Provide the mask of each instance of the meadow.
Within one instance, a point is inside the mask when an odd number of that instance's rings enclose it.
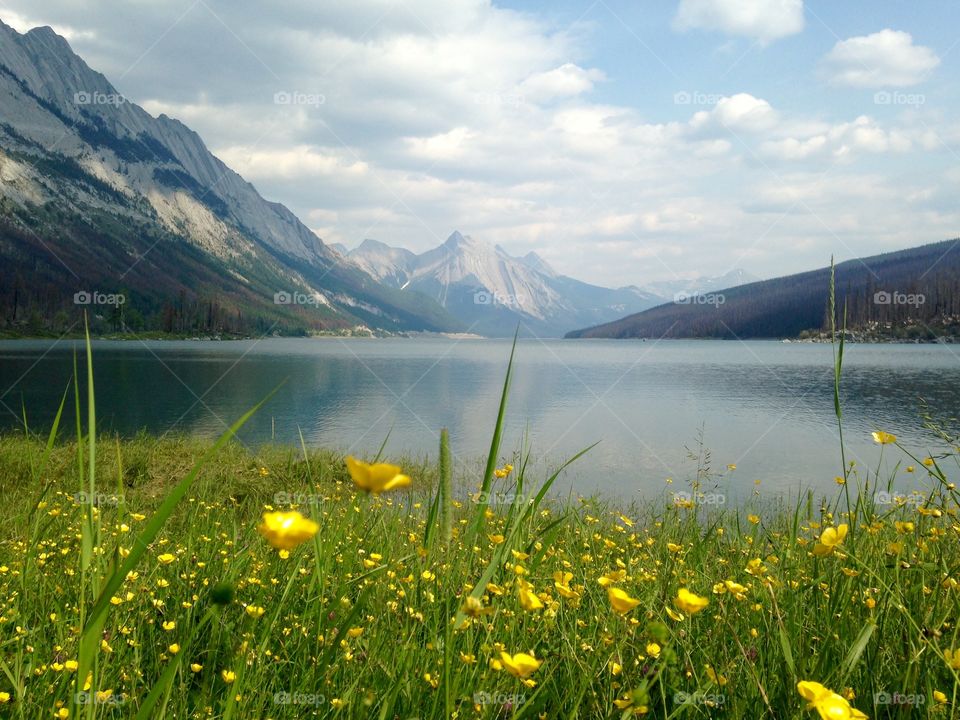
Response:
[[[216,443],[184,437],[98,437],[89,346],[86,371],[70,387],[77,415],[62,414],[44,437],[26,430],[0,437],[0,483],[5,505],[0,541],[0,716],[12,718],[421,718],[829,718],[954,716],[960,685],[960,552],[957,490],[949,480],[960,454],[915,455],[883,429],[873,435],[895,469],[885,474],[847,461],[838,447],[836,493],[766,500],[758,487],[753,500],[737,508],[717,503],[716,474],[704,457],[693,477],[676,479],[654,498],[624,506],[601,497],[559,498],[549,490],[564,468],[547,478],[529,476],[526,450],[504,451],[503,420],[508,408],[510,365],[488,455],[480,473],[456,474],[446,434],[440,434],[438,461],[369,458],[367,463],[320,450],[270,446],[249,451],[233,437],[252,410]],[[837,353],[836,391],[841,381],[842,344]],[[571,462],[590,464],[589,448]]]

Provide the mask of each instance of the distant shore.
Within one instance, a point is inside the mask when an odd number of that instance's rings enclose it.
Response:
[[[305,334],[281,334],[261,335],[221,333],[212,334],[174,333],[151,331],[132,333],[111,333],[91,334],[92,340],[131,341],[202,341],[213,342],[258,340],[268,338],[301,339],[339,339],[350,338],[383,339],[387,338],[472,340],[505,339],[469,333],[421,331],[372,331],[365,329],[361,332],[351,330],[341,331],[316,331]],[[845,343],[868,344],[960,344],[960,336],[942,335],[931,337],[907,337],[879,334],[872,332],[848,331],[844,339]],[[816,335],[782,338],[770,337],[719,338],[715,337],[667,338],[565,338],[553,337],[545,339],[568,339],[574,341],[582,339],[600,339],[653,342],[661,340],[742,340],[780,342],[785,344],[802,343],[828,344],[833,341],[827,332]],[[81,331],[59,334],[47,332],[33,333],[4,330],[0,332],[0,341],[9,340],[83,340],[85,336]]]

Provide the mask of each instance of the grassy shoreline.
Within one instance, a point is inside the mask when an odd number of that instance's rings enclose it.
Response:
[[[172,663],[179,663],[168,687],[165,717],[235,717],[440,718],[451,708],[460,718],[564,717],[575,707],[582,717],[816,717],[795,687],[799,681],[818,681],[873,718],[897,715],[952,717],[958,688],[952,652],[960,649],[957,632],[960,555],[956,494],[946,486],[920,501],[839,511],[843,487],[835,499],[757,515],[732,508],[663,503],[620,508],[598,498],[543,502],[517,526],[515,513],[530,502],[520,464],[491,487],[508,501],[487,508],[479,534],[470,534],[477,503],[453,502],[449,545],[427,531],[437,470],[425,462],[403,468],[414,478],[413,490],[371,497],[357,490],[337,453],[268,446],[253,455],[234,442],[219,448],[147,551],[137,571],[123,580],[98,639],[95,681],[84,695],[67,663],[78,654],[83,575],[77,570],[85,512],[92,511],[97,529],[94,557],[110,564],[111,548],[134,546],[133,536],[212,443],[184,438],[99,439],[96,460],[99,489],[91,496],[81,490],[77,443],[55,443],[49,453],[42,438],[0,436],[0,485],[8,506],[0,542],[0,591],[6,668],[4,717],[42,718],[68,709],[73,717],[132,717]],[[255,529],[263,510],[294,508],[321,522],[317,537],[283,557]],[[501,652],[531,654],[543,664],[527,678],[515,677],[499,660]],[[477,615],[457,613],[493,558],[500,558],[481,590]],[[674,600],[682,587],[709,601],[701,612],[683,612]],[[824,555],[813,552],[839,524],[850,524],[850,533]],[[638,602],[622,615],[610,602],[611,586]],[[212,603],[212,588],[226,581],[235,597],[227,606]]]
[[[550,498],[548,492],[566,464],[547,477],[532,477],[528,449],[504,456],[503,429],[514,357],[511,353],[488,457],[469,498],[454,494],[447,431],[441,431],[439,462],[367,463],[322,451],[265,446],[252,455],[233,438],[263,403],[246,412],[216,443],[181,438],[98,438],[91,347],[87,342],[85,413],[74,381],[76,442],[58,440],[65,398],[47,439],[22,433],[0,435],[0,487],[7,505],[0,544],[0,715],[13,718],[345,718],[349,719],[731,717],[852,719],[901,716],[954,717],[960,688],[960,496],[946,475],[960,467],[960,439],[939,431],[954,450],[932,458],[917,457],[887,432],[873,433],[882,449],[904,458],[903,471],[925,481],[926,494],[893,495],[896,478],[864,470],[845,460],[840,388],[843,353],[842,334],[835,358],[834,396],[842,470],[834,497],[798,498],[794,506],[737,508],[711,502],[711,474],[702,456],[695,473],[671,500],[626,506],[598,497]],[[589,465],[588,448],[571,459]]]

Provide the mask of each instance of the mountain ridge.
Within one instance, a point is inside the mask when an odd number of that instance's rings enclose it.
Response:
[[[732,339],[816,337],[830,328],[828,305],[831,270],[830,266],[676,300],[611,322],[566,333],[566,338],[721,338]],[[837,312],[836,325],[877,337],[929,340],[960,335],[960,238],[843,262],[833,268]]]
[[[454,230],[442,244],[419,254],[377,241],[365,240],[346,255],[377,279],[405,290],[413,289],[435,299],[476,333],[508,337],[520,326],[521,330],[540,336],[559,336],[582,320],[612,318],[626,310],[647,308],[663,299],[636,287],[610,289],[586,283],[557,273],[533,250],[522,257],[513,257],[502,247]]]
[[[32,315],[76,314],[71,295],[105,283],[124,288],[150,325],[170,325],[162,316],[191,305],[190,317],[179,317],[176,325],[197,327],[199,307],[217,305],[218,313],[207,312],[201,329],[255,331],[275,326],[279,331],[340,330],[363,324],[388,330],[460,330],[460,324],[430,298],[400,292],[379,283],[331,249],[284,205],[262,198],[256,188],[209,151],[198,134],[178,120],[162,115],[155,118],[116,91],[104,75],[90,68],[52,28],[36,28],[22,35],[0,21],[0,248],[6,261],[0,272],[0,303],[9,310],[0,321],[16,327]],[[306,303],[283,306],[276,299],[279,293],[308,299]],[[43,292],[31,287],[27,279],[31,272],[44,278]]]

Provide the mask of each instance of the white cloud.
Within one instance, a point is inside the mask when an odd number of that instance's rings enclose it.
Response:
[[[765,155],[785,160],[803,160],[819,153],[827,147],[827,138],[822,134],[801,140],[796,138],[787,138],[780,140],[771,140],[764,142],[761,146],[761,150]]]
[[[435,135],[425,138],[408,138],[406,141],[413,155],[427,159],[439,161],[457,159],[462,157],[466,150],[466,146],[474,135],[467,127],[458,127],[448,132]]]
[[[366,174],[369,169],[366,163],[344,156],[343,152],[309,146],[299,146],[282,149],[271,149],[251,147],[233,146],[220,149],[214,151],[217,156],[232,169],[248,179],[279,179],[312,178],[327,175],[342,175],[357,176]]]
[[[824,58],[825,69],[832,82],[839,85],[859,87],[900,87],[914,85],[923,81],[941,61],[933,50],[924,46],[914,44],[912,36],[906,32],[885,29],[872,35],[854,37],[838,42]]]
[[[880,127],[870,118],[866,116],[860,116],[851,122],[840,124],[831,129],[828,135],[829,139],[836,144],[835,155],[845,155],[852,151],[862,151],[868,153],[905,152],[910,150],[912,144],[910,139],[904,132],[894,129],[887,131]]]
[[[682,30],[693,29],[716,30],[727,34],[751,37],[764,44],[802,31],[804,27],[803,0],[681,0],[674,22],[675,27]]]
[[[638,219],[635,214],[629,213],[627,214],[621,214],[609,215],[599,218],[596,222],[596,231],[602,235],[621,235],[631,231]]]
[[[595,82],[602,81],[605,77],[601,71],[593,69],[584,69],[572,63],[565,63],[559,67],[549,71],[533,74],[522,82],[519,87],[519,93],[521,100],[530,100],[536,102],[545,102],[553,99],[578,95],[592,90]]]
[[[69,41],[84,40],[92,40],[96,38],[96,33],[92,30],[78,30],[70,26],[61,24],[52,24],[29,16],[4,9],[3,14],[0,18],[7,25],[22,34],[36,27],[48,25]]]
[[[910,151],[915,143],[923,148],[926,134],[912,130],[908,131],[900,128],[883,128],[872,118],[862,115],[849,122],[838,123],[806,136],[794,135],[777,139],[771,138],[760,144],[760,151],[764,156],[785,161],[801,161],[828,155],[839,161],[847,162],[856,157],[867,154],[902,153]]]
[[[765,86],[739,85],[735,73],[714,105],[655,105],[631,87],[622,91],[592,64],[600,37],[581,36],[582,28],[561,28],[483,0],[410,0],[402,4],[365,0],[340,5],[296,0],[268,9],[247,3],[223,4],[215,18],[201,2],[156,44],[156,27],[170,27],[182,13],[167,5],[108,0],[82,7],[73,0],[44,0],[44,15],[59,24],[99,33],[97,42],[78,41],[73,46],[125,94],[155,112],[182,118],[222,158],[270,199],[286,203],[325,239],[353,246],[367,236],[420,251],[439,244],[455,228],[501,244],[514,255],[549,247],[549,260],[561,272],[608,285],[639,283],[682,274],[718,274],[745,257],[748,270],[764,276],[822,265],[832,253],[845,254],[834,233],[863,254],[956,233],[960,214],[946,197],[937,198],[942,211],[927,218],[914,212],[937,168],[917,187],[901,178],[905,161],[920,168],[924,157],[944,158],[943,143],[956,147],[960,139],[944,120],[905,112],[894,121],[819,106],[773,100],[794,77]],[[683,3],[687,11],[719,30],[767,41],[802,28],[802,3]],[[320,106],[276,105],[272,98],[279,91],[324,94]],[[817,214],[795,208],[789,222],[780,220],[797,196]],[[37,0],[4,0],[29,16]]]
[[[691,126],[695,128],[705,128],[717,124],[725,130],[752,132],[759,132],[773,128],[778,122],[778,114],[766,100],[755,97],[747,93],[739,93],[729,97],[721,97],[711,111],[698,111],[691,120]]]

